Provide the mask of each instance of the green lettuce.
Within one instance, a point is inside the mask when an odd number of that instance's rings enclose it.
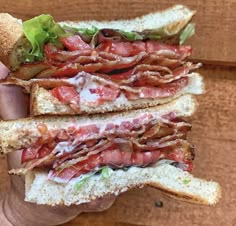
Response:
[[[62,37],[66,35],[66,33],[62,27],[53,20],[52,16],[45,14],[41,15],[31,19],[24,22],[23,23],[23,30],[25,35],[30,42],[32,46],[32,47],[31,51],[27,54],[27,57],[29,61],[39,60],[43,58],[44,54],[43,53],[43,47],[45,43],[50,42],[60,46],[59,37]]]
[[[179,44],[181,45],[195,33],[195,24],[191,23],[187,25],[180,35]]]
[[[127,32],[120,30],[117,31],[121,34],[122,34],[122,36],[126,39],[130,41],[141,40],[143,40],[143,36],[140,34],[136,32]]]
[[[191,182],[191,179],[184,179],[183,182],[186,186],[187,185]]]
[[[93,26],[89,29],[90,28],[78,28],[72,27],[73,30],[83,35],[88,36],[94,36],[99,30],[97,27]]]
[[[102,177],[106,179],[110,177],[111,175],[112,169],[107,166],[105,167],[103,167],[101,171],[101,173]]]
[[[98,39],[98,35],[100,30],[97,27],[93,26],[90,28],[79,28],[71,26],[65,25],[63,25],[63,28],[70,33],[74,34],[78,34],[78,33],[83,37],[84,41],[85,41],[91,45],[93,47],[95,47],[97,43]]]
[[[95,174],[96,173],[93,173],[88,175],[84,177],[83,176],[83,180],[82,178],[79,182],[76,183],[74,187],[76,189],[74,190],[79,190],[83,185],[91,176]]]
[[[74,190],[79,190],[88,179],[92,176],[97,173],[101,173],[102,177],[106,179],[108,179],[111,175],[112,169],[107,166],[106,166],[104,167],[103,167],[89,174],[88,174],[82,178],[79,182],[76,183],[74,187],[76,189]]]

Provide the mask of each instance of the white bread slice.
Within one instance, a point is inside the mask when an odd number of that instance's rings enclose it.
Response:
[[[103,126],[110,122],[115,122],[119,124],[124,120],[132,119],[140,116],[147,113],[151,113],[154,118],[158,118],[163,115],[167,114],[171,112],[175,113],[177,117],[186,117],[191,116],[194,112],[196,108],[197,103],[194,97],[190,95],[184,95],[169,103],[154,107],[146,109],[132,110],[127,112],[115,113],[109,113],[101,115],[83,116],[50,116],[20,119],[18,120],[0,121],[0,152],[6,153],[11,152],[30,145],[30,144],[34,144],[41,135],[37,129],[37,126],[42,123],[47,125],[48,130],[53,129],[67,129],[72,126],[76,127],[81,126],[94,124],[99,126]]]
[[[191,73],[189,76],[189,84],[181,90],[174,95],[175,96],[165,98],[130,100],[118,98],[115,101],[106,103],[98,107],[95,107],[83,105],[80,106],[81,113],[85,113],[89,114],[110,112],[142,108],[146,108],[170,102],[180,96],[186,94],[201,94],[205,91],[204,84],[202,76],[197,73]],[[75,111],[68,105],[64,104],[54,97],[50,92],[43,88],[38,86],[36,82],[36,84],[32,86],[31,93],[31,116],[46,115],[67,115],[80,114]]]
[[[69,21],[59,23],[62,25],[70,25],[75,27],[86,28],[93,26],[100,28],[107,28],[120,29],[126,31],[140,31],[152,29],[164,29],[169,35],[173,35],[177,33],[182,30],[191,19],[195,12],[182,5],[176,5],[163,11],[148,14],[143,16],[128,20],[108,21],[97,22],[95,21],[87,21],[73,22]],[[21,21],[17,19],[6,13],[0,13],[0,59],[7,67],[13,71],[24,61],[24,50],[30,50],[30,45],[28,41],[24,36]]]
[[[112,29],[119,29],[125,31],[132,31],[141,32],[145,30],[160,29],[165,29],[165,31],[171,35],[178,33],[191,19],[196,12],[191,10],[185,6],[181,5],[176,5],[165,10],[148,14],[143,16],[128,20],[108,21],[82,21],[74,22],[70,21],[60,22],[61,25],[66,25],[79,28],[91,28],[93,25],[99,29],[107,28]]]
[[[143,168],[136,167],[132,167],[126,171],[120,170],[112,171],[109,178],[105,178],[101,175],[94,175],[87,179],[82,186],[78,189],[75,188],[75,184],[81,179],[76,178],[65,184],[61,184],[47,180],[47,172],[34,171],[26,175],[26,180],[25,201],[41,204],[52,205],[66,205],[68,206],[73,204],[80,205],[78,204],[89,202],[97,198],[102,197],[108,194],[113,194],[117,195],[130,189],[136,187],[141,187],[145,185],[150,185],[157,188],[165,194],[177,199],[188,202],[209,205],[215,205],[221,196],[221,189],[218,183],[196,178],[190,174],[168,164],[163,164],[157,163],[155,166]]]

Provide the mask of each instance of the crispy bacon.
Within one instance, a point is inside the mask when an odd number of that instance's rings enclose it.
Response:
[[[90,59],[92,54],[93,49],[89,49],[87,48],[73,51],[69,51],[63,50],[55,46],[50,43],[46,43],[48,44],[44,45],[44,49],[45,57],[49,60],[47,61],[51,61],[55,64],[60,62],[61,63],[71,61],[69,62],[74,61],[79,57],[81,57],[79,61],[78,62],[82,63],[86,63],[87,61],[83,59]],[[88,61],[89,62],[91,62],[91,60]],[[90,58],[85,58],[87,57],[89,57]],[[82,58],[83,56],[84,58]]]
[[[168,68],[163,66],[149,65],[142,64],[137,66],[132,70],[119,74],[111,75],[110,78],[113,81],[119,84],[125,85],[136,86],[158,86],[164,84],[169,83],[182,77],[187,75],[191,70],[198,68],[200,64],[193,65],[192,63],[188,62],[182,66],[178,67],[172,71]]]
[[[135,100],[145,98],[143,99],[158,98],[163,98],[170,97],[174,95],[179,91],[188,85],[188,77],[183,77],[177,80],[159,87],[151,87],[145,86],[147,87],[133,88],[139,91],[134,93],[130,92],[125,92],[127,99],[131,100]]]
[[[72,36],[64,37],[60,38],[60,40],[65,47],[70,51],[78,50],[91,49],[93,48],[90,45],[83,41],[79,35],[76,35]]]
[[[104,151],[100,153],[92,155],[85,159],[81,160],[74,164],[68,165],[63,168],[56,169],[51,171],[49,175],[49,179],[53,180],[54,178],[58,178],[62,179],[64,183],[68,182],[71,178],[80,176],[81,174],[85,174],[95,170],[97,168],[104,166],[109,166],[115,168],[121,168],[125,167],[134,166],[144,167],[148,165],[152,164],[156,162],[160,159],[168,159],[183,163],[191,160],[186,159],[186,153],[181,149],[182,147],[170,149],[157,150],[138,152],[133,152],[121,151],[118,146],[114,144]]]
[[[113,150],[108,150],[103,152],[100,154],[93,155],[91,156],[86,160],[79,162],[76,164],[60,170],[58,171],[51,171],[49,177],[52,181],[55,177],[63,179],[65,183],[67,182],[74,177],[78,177],[82,174],[88,173],[99,167],[101,167],[107,165],[112,167],[119,168],[131,166],[143,166],[143,167],[155,162],[159,159],[160,153],[159,151],[153,152],[145,152],[141,153],[129,152],[122,152],[118,149],[111,149]]]
[[[38,150],[42,147],[40,146],[33,147],[35,146],[32,147],[23,149],[22,151],[21,160],[21,164],[22,164],[31,160],[36,159],[38,155]]]
[[[80,105],[99,106],[104,103],[115,100],[123,93],[128,100],[133,100],[147,98],[161,98],[170,97],[174,95],[182,89],[188,84],[188,74],[191,70],[201,66],[198,64],[194,65],[189,62],[173,70],[173,72],[168,68],[160,66],[153,66],[142,64],[127,72],[110,76],[103,74],[92,74],[81,72],[73,78],[63,80],[72,86],[70,87],[63,86],[52,89],[51,93],[60,100],[79,112]],[[92,83],[96,87],[89,88]],[[80,93],[87,93],[85,94],[81,96]]]
[[[169,45],[155,41],[151,40],[147,40],[149,41],[143,41],[125,42],[121,42],[107,41],[100,44],[97,48],[98,51],[103,51],[115,54],[123,57],[134,56],[142,52],[150,53],[155,52],[159,55],[163,55],[167,57],[174,58],[184,59],[185,58],[191,54],[191,47],[189,46],[179,46]]]
[[[91,94],[96,94],[98,97],[96,103],[100,104],[105,102],[106,101],[114,101],[118,96],[120,92],[120,90],[115,87],[99,86],[101,87],[95,88],[90,88],[89,90]]]
[[[75,109],[77,103],[79,109],[79,104],[83,105],[94,106],[100,106],[105,103],[116,100],[121,94],[129,100],[143,99],[160,98],[172,97],[183,89],[188,85],[189,76],[184,73],[186,69],[182,67],[182,70],[178,70],[176,74],[172,76],[167,75],[167,76],[160,79],[156,77],[143,74],[144,76],[141,75],[141,77],[146,77],[146,80],[137,79],[137,74],[125,80],[120,80],[121,83],[135,83],[137,80],[138,86],[133,86],[126,84],[118,84],[117,82],[106,76],[96,75],[89,74],[84,72],[79,73],[77,76],[71,79],[63,80],[75,88],[69,88],[73,90],[72,95],[70,91],[62,92],[66,95],[71,96],[68,105],[73,104],[73,109]],[[51,92],[56,97],[60,100],[63,99],[60,94],[61,89],[64,90],[63,85],[62,88],[58,87],[54,88]],[[157,83],[162,83],[157,86],[156,87]],[[63,103],[67,103],[67,101],[62,101]],[[75,89],[77,93],[76,96]]]
[[[97,126],[93,125],[86,126],[76,129],[70,129],[70,131],[62,130],[55,133],[50,131],[50,140],[53,136],[58,143],[52,142],[54,144],[42,144],[35,149],[30,148],[23,150],[22,161],[27,163],[26,168],[11,171],[10,173],[23,174],[36,167],[46,166],[51,168],[50,178],[59,177],[64,180],[69,180],[73,177],[78,176],[82,173],[86,173],[92,171],[96,168],[106,165],[116,168],[135,165],[142,166],[156,162],[157,152],[158,154],[158,159],[170,159],[185,164],[186,161],[191,162],[194,157],[192,146],[185,140],[187,131],[191,128],[190,124],[183,121],[178,122],[170,121],[165,118],[157,121],[152,119],[147,113],[141,117],[130,121],[124,121],[118,125],[111,123],[104,128],[104,132],[100,131]],[[38,128],[41,134],[48,138],[49,131],[45,125],[41,124]],[[90,139],[88,135],[93,134],[100,133],[100,137],[105,137],[101,139]],[[78,141],[77,138],[82,138],[86,139],[83,141]],[[125,134],[129,131],[131,138]],[[138,135],[133,135],[138,131]],[[190,169],[189,164],[186,169]],[[55,138],[53,134],[57,134]],[[149,153],[147,157],[145,153]]]
[[[183,64],[182,59],[172,59],[157,53],[148,53],[142,52],[137,55],[128,57],[123,57],[106,52],[98,52],[94,50],[86,49],[73,51],[55,50],[56,47],[51,48],[51,44],[47,44],[45,47],[45,54],[47,58],[47,63],[37,62],[33,64],[27,64],[21,65],[20,69],[15,72],[15,76],[21,78],[22,71],[28,75],[23,78],[27,80],[33,77],[41,78],[56,77],[73,77],[78,73],[82,71],[91,72],[102,72],[106,73],[115,70],[119,69],[123,69],[133,67],[139,64],[155,65],[164,66],[172,69]],[[39,68],[39,70],[34,68]]]

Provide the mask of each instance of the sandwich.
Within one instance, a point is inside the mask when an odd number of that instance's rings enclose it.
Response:
[[[9,174],[24,175],[26,180],[25,200],[32,203],[52,205],[69,205],[85,203],[108,194],[118,194],[132,188],[147,185],[155,187],[166,194],[174,198],[189,202],[211,205],[215,205],[221,195],[221,190],[218,183],[193,177],[190,173],[193,167],[194,147],[187,141],[186,137],[191,128],[191,124],[187,122],[186,118],[192,115],[196,108],[195,98],[190,95],[184,95],[170,103],[145,109],[133,110],[120,113],[107,113],[102,115],[84,116],[45,116],[8,121],[1,121],[0,126],[0,149],[3,154],[15,151],[22,151],[21,163],[25,166],[19,169],[10,169]]]
[[[184,94],[201,94],[203,90],[203,84],[201,76],[193,71],[201,66],[201,64],[193,64],[187,60],[192,51],[191,46],[183,44],[194,32],[194,24],[190,22],[195,12],[182,5],[177,5],[162,12],[152,13],[135,19],[104,22],[89,21],[83,22],[64,22],[56,23],[50,15],[41,15],[23,23],[7,14],[0,14],[0,29],[2,33],[0,49],[0,60],[8,66],[11,71],[10,75],[3,83],[22,85],[30,95],[31,103],[30,111],[32,116],[43,115],[70,115],[102,113],[135,109],[154,106],[168,102]]]
[[[8,173],[25,176],[25,200],[32,203],[48,205],[79,205],[110,194],[117,195],[129,189],[146,185],[153,186],[168,196],[188,202],[215,206],[221,196],[221,189],[218,183],[197,178],[191,175],[195,155],[194,147],[187,139],[187,134],[191,129],[191,124],[187,120],[195,112],[197,103],[193,94],[201,94],[205,91],[202,77],[195,70],[202,64],[193,64],[187,60],[191,53],[191,46],[183,44],[194,32],[194,24],[189,23],[195,12],[182,5],[177,5],[162,12],[152,13],[135,19],[104,22],[91,21],[81,22],[64,22],[56,23],[50,15],[41,15],[23,23],[8,14],[0,14],[0,59],[10,70],[8,77],[0,82],[4,84],[12,84],[20,86],[30,95],[30,105],[31,117],[17,120],[0,121],[0,152],[5,154],[16,151],[21,151],[22,168],[12,169]]]

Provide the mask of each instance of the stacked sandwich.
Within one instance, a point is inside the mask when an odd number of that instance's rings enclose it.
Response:
[[[196,101],[192,94],[201,94],[204,90],[202,78],[198,73],[192,71],[201,65],[192,63],[187,60],[191,53],[191,47],[183,44],[194,32],[194,24],[189,23],[195,13],[184,6],[178,5],[164,11],[129,20],[102,22],[93,21],[56,23],[50,15],[41,15],[23,23],[7,14],[0,14],[1,45],[0,60],[11,69],[11,73],[1,84],[13,84],[21,86],[30,97],[30,118],[0,122],[0,151],[4,153],[22,150],[22,168],[9,170],[10,174],[25,175],[26,183],[25,200],[39,204],[56,205],[61,204],[68,205],[84,203],[108,194],[118,194],[134,187],[150,185],[170,196],[186,201],[212,205],[216,203],[221,195],[220,186],[215,182],[195,178],[189,172],[193,169],[194,147],[185,139],[192,126],[186,119],[196,111]]]

